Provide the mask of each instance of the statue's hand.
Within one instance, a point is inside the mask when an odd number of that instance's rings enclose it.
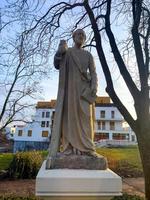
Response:
[[[66,49],[62,48],[64,47],[59,47],[57,53],[60,55],[64,55],[66,53]]]
[[[65,40],[60,40],[60,41],[57,53],[61,55],[65,54],[68,48],[67,43]]]

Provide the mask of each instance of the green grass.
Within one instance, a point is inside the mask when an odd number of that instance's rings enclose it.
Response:
[[[117,161],[126,160],[132,165],[141,169],[142,169],[140,155],[139,156],[139,151],[137,146],[132,146],[134,147],[122,148],[99,148],[98,147],[97,152],[100,154],[107,157],[109,161],[110,160],[114,160]]]
[[[11,162],[12,161],[15,154],[11,153],[0,153],[0,170],[4,170],[8,169],[9,166]],[[46,159],[48,152],[46,151],[40,151],[41,154],[43,158],[43,160]]]
[[[12,160],[14,155],[11,153],[0,153],[0,170],[5,170],[9,167],[10,163]]]
[[[141,161],[138,148],[137,146],[130,146],[132,147],[120,148],[98,148],[97,151],[100,154],[106,157],[108,161],[108,167],[110,168],[121,175],[121,176],[132,177],[142,176],[142,168]]]
[[[48,151],[44,150],[45,151],[41,151],[41,152],[43,159],[46,159],[48,154]]]
[[[97,148],[97,152],[102,155],[106,157],[108,161],[108,167],[123,177],[135,177],[142,176],[142,167],[140,158],[139,153],[138,147],[136,146],[130,146],[132,147],[120,148]],[[4,154],[0,154],[0,170],[6,170],[9,166],[11,161],[12,161],[14,154],[8,153],[2,153]],[[40,153],[42,154],[43,160],[46,159],[48,152],[46,151],[41,151]]]

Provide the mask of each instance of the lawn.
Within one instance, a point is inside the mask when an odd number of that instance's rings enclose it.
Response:
[[[118,173],[122,176],[129,177],[135,177],[142,176],[142,168],[141,161],[138,148],[137,146],[129,146],[131,147],[119,148],[98,148],[97,151],[100,154],[106,157],[108,161],[108,166],[113,170]]]
[[[108,167],[114,171],[119,174],[123,177],[135,177],[142,176],[142,169],[141,162],[139,154],[138,147],[136,146],[131,146],[133,147],[119,148],[97,148],[97,152],[102,155],[106,157],[108,161]],[[0,170],[4,170],[8,168],[10,163],[12,160],[14,154],[8,153],[2,153],[4,154],[0,154]],[[45,159],[47,155],[47,151],[43,151],[39,153],[43,154],[42,155],[43,159]]]
[[[121,148],[99,148],[98,147],[97,152],[100,154],[108,158],[108,160],[112,160],[117,161],[126,160],[132,165],[136,166],[141,169],[142,169],[140,155],[139,156],[139,151],[137,146],[129,146],[131,147]]]
[[[11,153],[0,153],[0,170],[4,170],[8,168],[10,163],[11,162],[13,158],[13,154]]]

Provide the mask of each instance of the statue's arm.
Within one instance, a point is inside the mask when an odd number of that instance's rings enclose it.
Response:
[[[54,65],[56,69],[59,69],[61,64],[62,59],[62,55],[58,52],[57,51],[54,57]]]
[[[61,65],[63,65],[63,62],[65,58],[65,54],[66,54],[68,48],[67,44],[65,40],[60,40],[60,41],[57,52],[56,53],[54,57],[54,65],[56,69],[60,69]]]
[[[94,91],[92,92],[96,94],[98,85],[98,82],[96,70],[95,63],[92,55],[90,53],[89,60],[89,70],[91,78],[91,89]]]

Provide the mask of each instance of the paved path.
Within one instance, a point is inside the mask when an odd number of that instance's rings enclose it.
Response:
[[[134,194],[144,197],[144,179],[142,178],[126,178],[124,179],[123,180],[123,192],[125,192],[132,195]]]
[[[16,196],[33,196],[35,193],[35,180],[31,179],[32,180],[27,179],[29,180],[25,180],[7,181],[9,180],[0,181],[0,195],[11,195],[9,194]],[[123,179],[123,192],[130,194],[135,194],[144,197],[144,179],[142,178],[127,178]]]

